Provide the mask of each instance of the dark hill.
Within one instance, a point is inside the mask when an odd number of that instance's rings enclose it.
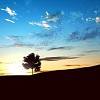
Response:
[[[47,81],[45,82],[50,81],[56,81],[54,82],[58,81],[62,81],[75,80],[81,80],[90,79],[94,79],[94,78],[96,79],[100,77],[100,65],[95,65],[97,66],[93,66],[84,68],[73,69],[67,70],[63,70],[53,71],[41,73],[28,76],[24,75],[20,76],[1,76],[0,79],[1,80],[3,81],[4,80],[9,82],[12,81],[14,82],[20,80],[20,82],[28,82],[26,81],[32,82],[39,81],[43,82],[42,81],[44,82]]]
[[[34,92],[37,94],[37,93],[41,94],[41,92],[44,96],[45,98],[45,95],[49,95],[50,96],[51,94],[55,95],[55,93],[59,94],[64,92],[67,96],[68,98],[68,94],[70,95],[74,94],[75,96],[79,96],[79,93],[82,97],[83,98],[84,96],[88,96],[88,93],[92,92],[94,94],[96,92],[100,90],[100,65],[95,65],[97,66],[91,66],[91,67],[75,69],[67,70],[63,70],[47,72],[37,74],[29,76],[1,76],[0,79],[0,89],[3,88],[2,90],[4,90],[4,88],[9,91],[12,90],[12,91],[15,90],[19,92],[17,93],[21,92],[20,94],[26,93],[26,95]],[[85,99],[87,100],[86,97]],[[90,96],[92,96],[91,94]],[[33,95],[34,97],[34,94]]]
[[[37,78],[35,77],[40,78],[38,77],[43,78],[44,78],[48,80],[52,79],[50,80],[55,79],[55,80],[57,79],[61,80],[59,79],[75,79],[82,78],[80,79],[85,78],[92,78],[96,77],[96,78],[100,76],[100,65],[96,65],[96,66],[87,67],[83,68],[73,69],[67,70],[63,70],[53,71],[41,73],[37,75],[34,75],[34,78]]]

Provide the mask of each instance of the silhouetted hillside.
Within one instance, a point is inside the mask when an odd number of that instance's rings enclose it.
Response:
[[[65,81],[70,80],[77,80],[82,79],[80,80],[88,79],[99,78],[100,74],[100,65],[95,65],[97,66],[93,66],[84,68],[73,69],[67,70],[63,70],[53,71],[41,73],[28,76],[25,75],[21,76],[2,76],[1,75],[0,80],[7,80],[9,83],[9,79],[11,81],[15,80],[14,81],[20,80],[21,83],[21,81],[23,82],[28,80],[29,81],[33,82],[38,81],[42,81],[40,82],[45,81],[52,81],[52,80],[54,81],[61,80],[59,81],[63,80],[67,80]]]
[[[66,78],[73,78],[71,79],[78,78],[90,77],[88,78],[92,77],[90,78],[94,77],[98,77],[100,74],[100,65],[96,65],[96,66],[87,67],[83,68],[73,69],[67,70],[63,70],[53,71],[41,73],[37,75],[34,75],[34,78],[38,77],[42,77],[48,79],[53,79],[51,78],[55,79]]]
[[[0,85],[3,91],[5,87],[6,90],[10,90],[12,89],[20,92],[21,91],[25,92],[27,95],[27,92],[28,92],[30,95],[29,90],[32,94],[31,90],[37,94],[38,93],[46,95],[54,94],[54,96],[56,92],[60,94],[61,93],[65,91],[67,91],[64,93],[67,93],[67,98],[69,93],[69,95],[75,94],[73,95],[78,94],[82,95],[87,96],[85,95],[87,93],[87,94],[91,92],[94,93],[95,93],[95,91],[99,90],[100,84],[99,79],[100,81],[100,65],[95,65],[97,66],[91,66],[91,67],[75,69],[65,70],[54,71],[41,73],[29,76],[1,76],[0,79]],[[27,88],[27,91],[26,90]],[[23,91],[24,90],[26,91]]]

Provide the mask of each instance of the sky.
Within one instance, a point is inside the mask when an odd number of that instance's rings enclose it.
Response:
[[[41,71],[61,70],[65,69],[69,69],[85,67],[94,65],[99,64],[100,64],[100,0],[60,0],[62,1],[56,0],[0,0],[0,75],[16,75],[27,74],[29,75],[31,73],[31,69],[29,70],[24,69],[22,65],[24,55],[25,56],[26,56],[31,53],[39,54],[41,59],[42,64],[41,67]]]

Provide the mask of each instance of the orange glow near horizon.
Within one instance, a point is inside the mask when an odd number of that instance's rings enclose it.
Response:
[[[53,61],[40,61],[42,62],[40,74],[42,72],[52,71],[61,70],[75,69],[79,68],[88,67],[94,65],[99,64],[99,61],[98,63],[94,63],[93,60],[93,58],[89,59],[89,60],[85,58],[80,58],[82,59],[74,59],[70,60],[66,59],[68,60]],[[17,62],[15,63],[8,63],[7,65],[7,63],[0,65],[0,76],[5,75],[32,75],[32,70],[30,69],[26,70],[28,69],[26,69],[22,66],[22,62]],[[36,74],[36,72],[33,73]],[[97,61],[99,60],[94,60]],[[9,60],[10,62],[10,59]]]

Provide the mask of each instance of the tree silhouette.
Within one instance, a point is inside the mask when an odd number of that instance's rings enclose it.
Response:
[[[32,53],[27,56],[22,58],[25,59],[23,61],[25,62],[23,63],[22,64],[25,69],[30,69],[31,67],[32,71],[32,76],[33,74],[33,69],[36,69],[34,70],[35,72],[40,71],[41,66],[40,68],[41,64],[39,57],[41,56],[37,55],[35,57],[35,54],[33,53]]]

